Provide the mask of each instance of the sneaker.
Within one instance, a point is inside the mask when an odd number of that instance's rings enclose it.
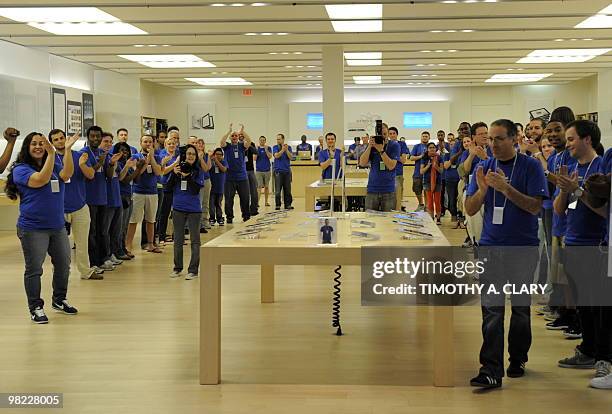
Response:
[[[536,310],[536,314],[540,316],[544,316],[553,312],[553,310],[549,307],[551,306],[546,305]]]
[[[276,206],[275,209],[277,211],[278,211],[282,208],[280,206]]]
[[[185,278],[185,280],[192,280],[198,278],[198,274],[192,273],[188,273]]]
[[[225,223],[223,219],[221,219],[218,221],[218,225],[220,226],[224,226]]]
[[[72,315],[76,315],[78,312],[78,310],[72,306],[66,301],[68,300],[64,300],[60,303],[53,302],[52,304],[52,308],[58,312],[61,312],[65,314]]]
[[[602,378],[612,374],[612,363],[611,363],[607,361],[601,360],[596,362],[595,367],[596,372],[594,378]]]
[[[203,226],[206,230],[207,230],[211,229],[211,225],[210,222],[205,222]],[[212,223],[213,225],[215,224],[213,223]]]
[[[293,206],[289,206],[287,207],[286,205],[285,209],[288,210],[294,210],[294,207]]]
[[[115,266],[113,264],[110,260],[106,260],[103,265],[100,266],[101,269],[105,271],[111,271],[115,270]]]
[[[123,262],[124,261],[120,260],[113,254],[109,260],[114,265],[121,265]]]
[[[557,311],[553,311],[548,314],[545,315],[544,318],[547,321],[554,321],[559,318],[560,318],[560,313],[557,312]]]
[[[564,318],[560,317],[551,322],[546,323],[546,329],[549,330],[559,330],[568,329],[569,327],[569,322]]]
[[[441,224],[441,219],[439,218],[437,218],[436,223],[437,225],[441,225],[442,223]]]
[[[95,273],[95,272],[87,279],[90,280],[103,280],[104,278],[105,277],[101,274]],[[102,271],[103,273],[103,270]]]
[[[216,220],[214,219],[209,219],[209,224],[211,227],[215,225]]]
[[[179,271],[174,271],[170,274],[170,278],[177,278],[181,276],[181,272]]]
[[[132,257],[126,254],[122,254],[118,256],[117,255],[117,259],[121,260],[122,261],[127,261],[132,260]]]
[[[582,332],[580,328],[571,326],[568,328],[563,330],[563,335],[568,339],[581,339],[582,337]]]
[[[474,246],[472,241],[469,239],[467,239],[462,245],[463,248],[472,248]]]
[[[37,324],[46,324],[48,323],[48,319],[42,307],[38,307],[30,311],[32,321]]]
[[[518,378],[524,376],[525,372],[525,364],[524,362],[518,363],[514,362],[510,362],[510,364],[508,368],[507,369],[507,373],[508,377],[513,378]]]
[[[226,224],[233,224],[233,218],[228,218],[226,222],[228,223]]]
[[[593,369],[596,363],[595,359],[588,356],[584,354],[577,348],[575,350],[575,355],[558,361],[558,366],[563,368],[582,369]]]
[[[597,378],[593,378],[590,382],[590,386],[593,388],[600,389],[612,389],[612,374],[608,374],[607,376]]]
[[[90,279],[95,273],[95,268],[90,268],[87,273],[80,276],[80,278],[86,280],[86,279]]]
[[[208,232],[205,227],[201,227],[200,229],[200,233],[203,234],[207,234]]]
[[[94,274],[99,275],[103,274],[104,273],[104,269],[103,269],[99,267],[95,266],[93,267],[94,271]]]
[[[502,379],[494,377],[480,373],[477,377],[470,379],[470,385],[474,387],[478,387],[487,389],[492,388],[498,388],[502,386]]]

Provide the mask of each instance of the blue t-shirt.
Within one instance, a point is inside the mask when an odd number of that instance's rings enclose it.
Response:
[[[425,153],[428,144],[424,144],[420,143],[415,145],[410,153],[411,156],[419,156]],[[422,176],[420,172],[421,162],[421,160],[416,160],[413,174],[413,178],[421,178]]]
[[[568,167],[569,172],[573,171],[577,163],[576,159],[570,156],[569,151],[565,150],[562,152],[551,155],[548,160],[548,171],[558,175],[560,171],[560,167],[564,165]],[[553,214],[552,235],[556,237],[561,237],[565,236],[566,230],[566,224],[567,218],[566,214],[558,215],[553,209]],[[559,193],[559,189],[556,188],[552,198],[553,203],[556,197]]]
[[[457,169],[458,164],[456,162],[455,164],[451,164],[448,169],[445,169],[445,180],[451,182],[458,182],[460,179]],[[450,161],[451,154],[449,153],[445,153],[443,158],[443,162]]]
[[[400,159],[402,154],[410,154],[410,152],[405,142],[403,141],[394,141],[399,144],[400,150]],[[396,176],[403,176],[404,164],[399,160],[396,166]]]
[[[423,185],[431,189],[436,190],[436,187],[438,187],[442,185],[442,178],[441,173],[437,173],[435,186],[433,189],[431,186],[431,175],[433,167],[432,165],[422,176],[423,180]],[[425,166],[430,161],[429,157],[425,157],[424,159],[423,157],[423,165]],[[440,156],[437,160],[440,166],[443,162]]]
[[[335,174],[336,178],[340,178],[341,176],[340,163],[342,151],[336,148],[334,152],[335,166]],[[326,149],[320,152],[318,157],[319,165],[328,160],[329,158],[329,150]],[[322,170],[322,179],[332,179],[332,166],[331,164],[324,170]]]
[[[349,152],[354,152],[357,146],[357,145],[358,144],[354,143],[350,145],[349,146]]]
[[[308,151],[312,153],[312,145],[308,143],[301,143],[297,146],[297,150],[300,151]]]
[[[389,170],[384,163],[379,152],[373,149],[370,154],[370,163],[371,167],[368,179],[367,193],[391,193],[395,192],[395,169]],[[386,143],[385,150],[389,158],[399,161],[400,155],[400,147],[398,143],[390,140]]]
[[[204,180],[209,180],[210,178],[210,173],[202,170],[202,175]],[[204,162],[208,162],[209,157],[208,153],[205,153],[204,156]]]
[[[575,210],[568,207],[567,212],[567,219],[565,239],[565,244],[569,246],[597,246],[605,239],[606,225],[606,220],[586,206],[582,201],[578,200]],[[576,169],[578,172],[578,182],[580,187],[583,187],[585,182],[588,177],[600,171],[603,160],[601,157],[597,156],[591,163],[579,164],[573,169],[567,172],[571,175]]]
[[[107,182],[107,206],[115,208],[116,207],[122,207],[121,196],[121,192],[119,180],[119,175],[122,169],[120,167],[118,161],[115,166],[115,170],[112,178],[106,178]],[[109,165],[109,159],[107,158],[105,165],[105,170]]]
[[[225,161],[228,163],[227,180],[232,181],[242,181],[247,180],[246,163],[245,149],[243,143],[240,142],[234,146],[230,143],[227,144],[224,149]]]
[[[269,152],[272,152],[272,149],[268,146],[264,147],[257,147],[256,171],[261,172],[266,172],[270,171],[271,167],[271,163],[268,157],[266,152],[266,147]]]
[[[610,174],[612,171],[612,147],[606,151],[604,156],[603,161],[600,166],[600,173],[606,175]],[[605,244],[609,244],[610,221],[610,215],[606,215],[606,227]],[[609,203],[612,203],[610,200]]]
[[[119,181],[120,190],[120,194],[123,196],[131,196],[132,194],[132,184],[130,183],[126,184],[121,181]],[[120,170],[124,169],[125,164],[126,163],[120,160],[117,164]],[[129,169],[127,174],[129,175],[133,173],[133,169]]]
[[[279,158],[275,158],[274,165],[274,172],[290,172],[290,159],[287,153],[283,153]],[[283,149],[276,144],[273,148],[273,154],[281,151]],[[288,148],[288,153],[291,153],[293,151],[289,145]]]
[[[106,176],[104,166],[106,163],[106,159],[105,162],[94,174],[94,178],[90,180],[86,180],[86,200],[88,205],[99,206],[107,205],[107,195]],[[88,166],[92,168],[97,163],[99,155],[101,151],[100,148],[94,149],[87,146],[80,151],[79,156],[83,153],[87,153],[89,157],[87,163]]]
[[[72,213],[79,210],[85,206],[86,202],[86,180],[79,166],[80,152],[72,151],[72,154],[74,166],[74,172],[69,181],[65,183],[64,206],[64,213]],[[63,155],[56,154],[57,162],[63,165]]]
[[[165,167],[169,166],[175,162],[176,160],[180,155],[179,151],[177,150],[176,149],[172,157],[168,162]],[[161,150],[154,155],[158,156],[160,160],[162,160],[169,155],[169,154],[165,148]],[[171,173],[173,172],[171,170],[169,173],[165,175],[161,175],[159,178],[159,182],[163,185],[167,183]]]
[[[140,176],[135,180],[133,187],[133,192],[139,194],[143,194],[148,195],[157,194],[157,187],[158,177],[153,170],[152,165],[148,165],[144,170]],[[133,156],[133,158],[138,159],[144,159],[145,157],[142,153],[138,153]],[[158,164],[162,162],[158,155],[154,155],[155,159]]]
[[[193,194],[189,191],[189,185],[186,190],[181,190],[181,183],[176,176],[177,180],[174,186],[173,193],[174,191],[172,206],[174,210],[189,213],[199,213],[202,211],[199,193]],[[204,184],[204,178],[202,169],[198,169],[196,174],[194,176],[193,181],[201,188]]]
[[[224,194],[224,187],[227,173],[221,172],[213,160],[212,165],[210,170],[211,188],[211,192],[215,194]],[[221,161],[222,165],[227,168],[228,165],[225,159]]]
[[[538,231],[538,216],[531,214],[515,205],[502,194],[489,187],[484,202],[484,215],[482,235],[479,243],[483,246],[539,246]],[[528,196],[535,197],[545,197],[547,193],[547,185],[543,170],[540,162],[523,154],[517,154],[516,165],[514,165],[515,159],[503,163],[491,157],[478,165],[483,167],[483,172],[485,176],[489,170],[501,169],[509,180],[512,175],[510,184],[518,191]],[[504,207],[503,224],[492,224],[494,207]],[[473,179],[470,183],[467,192],[467,196],[473,196],[478,190],[477,180]]]
[[[471,181],[472,174],[473,174],[477,166],[482,161],[483,161],[480,157],[476,156],[475,156],[472,161],[471,170],[469,171],[468,178],[468,184],[470,180]],[[469,155],[469,150],[465,150],[461,155],[458,160],[458,165],[464,163],[467,159]],[[489,159],[493,157],[490,147],[487,147],[486,150],[487,156],[488,154]],[[466,173],[468,173],[467,170]]]
[[[20,201],[19,210],[20,214],[16,225],[21,229],[33,231],[46,230],[58,230],[63,228],[65,223],[64,214],[64,202],[65,186],[63,181],[59,175],[63,167],[56,159],[50,182],[39,188],[32,188],[28,187],[28,182],[31,176],[37,171],[29,164],[17,164],[12,171],[13,176],[13,180],[18,189]],[[52,190],[51,180],[59,180],[59,191],[55,193]]]

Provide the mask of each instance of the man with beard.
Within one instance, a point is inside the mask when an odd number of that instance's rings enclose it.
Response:
[[[543,136],[545,127],[546,127],[546,123],[543,119],[539,118],[534,118],[528,123],[525,133],[525,137],[537,143],[539,143]]]

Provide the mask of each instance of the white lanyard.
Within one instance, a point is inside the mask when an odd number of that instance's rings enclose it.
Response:
[[[585,173],[583,177],[582,178],[582,182],[579,181],[579,187],[582,187],[584,183],[584,182],[588,176],[588,174],[592,165],[595,160],[595,159],[599,158],[599,155],[597,155],[597,156],[593,158],[589,164]],[[578,169],[578,163],[577,163],[574,169],[574,171],[575,173]]]
[[[559,163],[558,160],[559,156],[558,158],[559,153],[558,152],[555,156],[555,169],[554,173],[557,174],[559,173],[560,169],[561,166],[565,164],[563,164],[566,154],[567,154],[567,150],[565,150],[559,154],[561,154],[561,160]]]
[[[512,179],[515,168],[519,155],[517,152],[515,158],[513,165],[510,176],[509,180],[509,184],[512,185]],[[494,188],[494,204],[493,206],[495,209],[496,205],[496,192],[497,192]],[[506,204],[508,199],[505,197],[503,208],[505,209]],[[497,171],[497,164],[498,160],[496,158],[495,160],[495,171]]]

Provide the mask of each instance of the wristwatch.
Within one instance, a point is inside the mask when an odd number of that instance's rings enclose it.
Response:
[[[584,190],[582,187],[578,187],[572,194],[574,198],[575,199],[579,199],[584,194]]]

